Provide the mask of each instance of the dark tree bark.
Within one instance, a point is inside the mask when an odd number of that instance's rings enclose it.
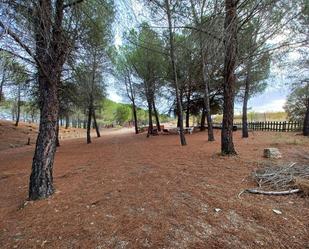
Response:
[[[206,116],[205,112],[206,108],[205,107],[205,102],[202,109],[201,118],[201,131],[205,131],[206,127],[205,126],[205,122]]]
[[[155,105],[155,101],[153,99],[153,108],[156,121],[157,130],[160,131],[161,131],[160,123],[159,118],[159,114],[158,113]]]
[[[93,108],[93,121],[97,136],[97,137],[101,137],[99,127],[97,123],[96,118],[95,110]]]
[[[93,113],[92,109],[92,105],[90,104],[88,108],[88,113],[87,128],[87,144],[90,144],[91,142],[91,125],[92,111]]]
[[[186,127],[189,127],[190,125],[190,113],[191,97],[191,91],[189,90],[187,94],[187,101],[186,116]]]
[[[153,133],[153,128],[152,113],[152,104],[150,100],[148,100],[148,120],[149,118],[148,125],[148,131],[147,136],[152,135]]]
[[[248,125],[247,108],[249,97],[250,86],[251,68],[251,64],[250,62],[247,69],[247,73],[245,81],[245,88],[243,104],[242,119],[242,137],[244,138],[248,138],[249,136],[248,129]]]
[[[45,91],[40,90],[43,95],[43,103],[41,103],[41,112],[40,119],[39,132],[36,143],[36,147],[32,166],[32,170],[30,178],[29,193],[29,199],[34,200],[46,198],[54,193],[53,180],[53,165],[56,146],[56,139],[58,111],[58,106],[57,89],[55,84],[52,88],[49,82],[44,76],[40,75],[39,80],[40,86],[45,85]]]
[[[233,129],[234,107],[234,98],[235,78],[235,74],[234,74],[236,62],[237,50],[237,4],[238,0],[225,0],[225,11],[226,11],[224,27],[225,27],[225,47],[224,70],[224,84],[223,88],[224,94],[223,117],[222,125],[221,140],[221,153],[224,155],[235,155],[237,154],[234,147],[233,140]]]
[[[46,198],[54,193],[53,178],[53,166],[56,147],[57,127],[59,107],[58,90],[60,83],[61,74],[63,65],[66,59],[68,48],[67,41],[63,32],[62,28],[64,5],[64,0],[58,0],[54,2],[49,0],[39,1],[34,16],[34,24],[36,47],[36,57],[40,98],[40,118],[39,133],[37,138],[35,151],[33,160],[29,186],[29,199],[34,200]],[[54,10],[52,4],[56,4]]]
[[[303,127],[303,135],[305,136],[309,136],[309,98],[307,98],[307,102],[306,111]]]
[[[2,78],[0,84],[0,103],[2,100],[3,92],[3,88],[5,81],[5,76],[6,78],[5,74],[6,74],[4,70],[2,73]]]
[[[56,134],[56,147],[60,147],[59,132],[59,120],[57,121]]]
[[[135,130],[135,134],[138,134],[139,133],[138,128],[137,112],[136,109],[135,101],[133,98],[132,103],[132,109],[134,121]]]
[[[17,108],[16,119],[15,126],[18,126],[20,118],[20,114],[21,98],[21,86],[19,83],[18,87],[18,91],[17,104]]]
[[[137,113],[135,101],[135,94],[134,87],[131,80],[131,74],[129,70],[128,73],[127,77],[125,77],[125,81],[126,91],[128,96],[132,103],[132,110],[134,122],[135,130],[135,134],[137,134],[139,133],[138,128],[138,124]]]
[[[173,77],[175,86],[176,96],[177,105],[178,113],[177,111],[179,122],[179,132],[181,145],[186,145],[186,141],[184,133],[183,124],[183,113],[182,109],[181,100],[179,92],[178,79],[177,74],[177,70],[175,58],[174,39],[174,37],[172,27],[170,4],[169,0],[165,0],[165,4],[167,15],[169,31],[170,52],[170,55],[173,73]]]
[[[65,123],[66,121],[65,129],[68,129],[70,125],[70,120],[69,115],[67,112],[65,115]]]

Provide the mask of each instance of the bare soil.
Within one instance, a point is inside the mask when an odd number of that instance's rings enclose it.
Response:
[[[0,152],[0,248],[177,248],[291,248],[300,249],[309,248],[309,206],[308,199],[298,195],[282,196],[278,197],[243,194],[239,200],[238,195],[245,188],[255,187],[254,182],[248,177],[253,170],[269,160],[263,158],[263,149],[270,146],[279,148],[283,155],[283,159],[272,163],[283,163],[305,161],[309,151],[309,139],[294,134],[263,132],[250,133],[250,139],[241,139],[240,132],[235,132],[235,144],[239,155],[234,157],[223,157],[218,154],[220,150],[220,133],[216,130],[216,142],[207,142],[207,131],[187,136],[188,146],[180,147],[178,135],[165,135],[146,138],[145,134],[135,135],[124,130],[107,132],[100,139],[94,139],[92,144],[87,145],[83,139],[62,140],[62,146],[57,150],[54,168],[54,178],[56,193],[48,199],[34,202],[27,202],[28,181],[34,146],[5,149]],[[273,213],[273,209],[281,210],[282,214]]]

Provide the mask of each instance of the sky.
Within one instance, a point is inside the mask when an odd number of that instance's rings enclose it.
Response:
[[[287,82],[287,78],[286,73],[281,69],[277,67],[271,67],[271,78],[268,79],[268,87],[263,93],[258,95],[251,98],[248,103],[248,107],[250,111],[259,112],[272,112],[285,111],[283,109],[289,90],[287,86],[284,82]],[[135,26],[142,21],[146,19],[145,14],[141,5],[138,1],[134,0],[128,0],[126,1],[117,1],[118,9],[122,10],[120,14],[118,14],[116,23],[115,34],[115,40],[114,42],[116,46],[120,46],[122,43],[122,35],[124,31],[129,29]],[[108,95],[110,99],[116,102],[126,102],[117,92],[117,88],[116,90],[112,83],[108,90]],[[242,108],[240,103],[235,103],[235,113],[241,113]],[[279,35],[271,42],[275,42],[281,39]],[[295,55],[291,54],[293,60]]]

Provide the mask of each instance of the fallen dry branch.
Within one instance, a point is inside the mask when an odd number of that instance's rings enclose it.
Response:
[[[250,193],[254,194],[258,194],[271,195],[285,195],[292,194],[300,192],[300,189],[295,189],[284,191],[265,191],[257,189],[247,189],[244,191]]]
[[[258,189],[247,189],[241,192],[238,196],[245,192],[253,194],[276,195],[285,195],[303,192],[307,196],[309,192],[308,188],[309,182],[309,165],[300,165],[296,163],[291,163],[290,165],[280,166],[268,166],[257,170],[253,172],[252,177],[256,182],[259,187]]]

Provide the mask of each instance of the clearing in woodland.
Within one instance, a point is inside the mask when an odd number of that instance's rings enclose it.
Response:
[[[250,176],[251,172],[262,164],[271,162],[262,157],[264,147],[276,146],[283,153],[283,158],[271,163],[301,162],[309,159],[299,156],[308,154],[309,149],[308,138],[285,133],[256,132],[247,139],[241,139],[241,132],[234,133],[238,156],[232,157],[223,157],[218,154],[220,150],[219,131],[215,132],[216,142],[207,142],[207,134],[202,132],[187,136],[188,146],[180,147],[178,136],[169,135],[146,138],[144,134],[136,135],[119,131],[105,132],[103,137],[94,140],[92,144],[86,145],[84,139],[74,139],[61,142],[61,147],[57,149],[54,170],[54,181],[57,192],[48,199],[27,203],[29,178],[34,147],[30,146],[0,150],[0,248],[262,248],[309,248],[308,240],[309,210],[308,199],[298,195],[280,196],[270,196],[242,194],[240,199],[238,195],[243,189],[256,187]],[[282,214],[277,214],[272,210],[279,210]]]

